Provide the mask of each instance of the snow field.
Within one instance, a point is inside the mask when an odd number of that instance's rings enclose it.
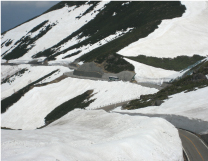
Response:
[[[199,119],[204,121],[208,121],[207,112],[208,114],[208,94],[207,96],[208,91],[208,87],[204,87],[195,91],[187,92],[188,93],[183,92],[169,96],[169,99],[165,100],[166,101],[159,106],[151,106],[135,110],[121,110],[121,107],[113,110],[114,111],[119,112],[134,113],[153,114],[171,114],[188,117],[188,118],[193,119]]]
[[[14,76],[10,79],[15,80],[13,81],[14,82],[1,84],[1,99],[5,98],[11,95],[24,87],[29,84],[41,78],[55,70],[59,69],[60,70],[49,77],[40,82],[40,83],[44,83],[49,82],[63,75],[63,73],[72,71],[69,68],[60,66],[34,66],[23,64],[24,65],[12,66],[2,65],[1,68],[1,72],[3,75],[3,77],[6,77],[8,75],[6,74],[11,75],[16,73],[14,72],[20,71],[20,70],[25,68],[29,70],[22,74],[21,75],[23,76]]]
[[[94,10],[83,16],[79,19],[75,18],[78,17],[80,13],[85,12],[91,5],[86,4],[81,6],[77,8],[75,8],[75,6],[70,7],[66,6],[64,8],[57,10],[55,10],[40,16],[35,19],[23,24],[16,28],[7,32],[6,34],[2,36],[2,43],[6,40],[14,37],[12,44],[10,46],[6,47],[5,46],[1,49],[2,53],[3,53],[9,49],[17,41],[24,35],[25,35],[33,28],[39,24],[46,20],[50,20],[49,21],[46,25],[55,23],[56,25],[42,37],[35,42],[36,46],[32,48],[29,52],[20,58],[18,59],[21,60],[30,60],[32,55],[36,54],[39,51],[43,51],[43,50],[51,47],[59,42],[68,36],[87,23],[96,16],[99,12],[93,12],[100,9],[102,10],[105,4],[110,3],[106,1],[102,1],[104,2],[101,2],[96,6]],[[32,37],[36,36],[33,32]],[[37,34],[40,32],[34,32]]]
[[[158,118],[136,117],[125,115],[108,113],[102,110],[95,110],[91,111],[85,110],[74,110],[58,120],[43,129],[37,130],[15,131],[17,130],[2,130],[2,140],[1,144],[2,150],[2,160],[22,160],[20,161],[29,160],[59,160],[63,161],[74,160],[78,160],[82,161],[89,160],[94,161],[119,160],[132,161],[153,160],[157,161],[165,160],[174,161],[176,160],[181,161],[183,160],[182,147],[181,141],[179,137],[177,129],[172,125],[163,119]]]
[[[182,17],[169,20],[163,20],[162,22],[155,31],[144,38],[140,39],[119,51],[118,53],[125,56],[135,56],[142,55],[160,57],[169,57],[173,58],[182,55],[192,56],[195,54],[206,56],[208,52],[208,44],[207,46],[208,38],[208,12],[207,8],[208,6],[208,2],[200,1],[182,1],[181,3],[186,6],[186,10]]]
[[[90,100],[97,99],[89,105],[86,109],[93,109],[98,108],[102,106],[124,101],[133,99],[138,98],[143,94],[151,94],[157,92],[158,90],[153,88],[149,88],[127,82],[117,82],[97,81],[87,80],[72,78],[67,78],[59,82],[41,87],[36,87],[31,90],[24,95],[20,100],[9,108],[6,112],[2,114],[2,127],[9,127],[15,129],[34,129],[41,126],[45,125],[44,119],[51,111],[61,104],[81,94],[82,94],[88,90],[94,90],[93,94],[95,95],[90,98]]]
[[[123,58],[130,63],[135,67],[135,71],[136,75],[135,76],[135,80],[138,82],[147,82],[155,84],[159,84],[159,85],[163,83],[163,81],[165,81],[167,82],[174,78],[175,78],[180,75],[180,72],[178,72],[171,70],[167,70],[159,68],[154,67],[137,62],[126,58]]]
[[[124,32],[124,30],[114,32],[116,33],[115,34],[110,35],[97,42],[93,44],[89,44],[76,49],[73,49],[69,51],[64,54],[62,54],[56,57],[58,59],[52,62],[54,62],[63,60],[62,58],[68,55],[78,51],[82,51],[80,53],[76,55],[69,58],[64,59],[65,61],[67,60],[68,62],[72,62],[76,60],[76,59],[89,52],[103,45],[108,43],[108,42],[112,41],[117,38],[120,37],[134,29],[135,28],[127,28]],[[70,43],[67,43],[67,47],[68,45]],[[64,47],[63,49],[65,49],[65,45]],[[61,51],[62,49],[62,48],[60,49]]]

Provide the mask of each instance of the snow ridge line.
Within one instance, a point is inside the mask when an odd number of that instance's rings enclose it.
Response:
[[[131,99],[118,102],[114,103],[107,104],[100,106],[94,107],[96,108],[90,108],[87,110],[91,110],[103,108],[109,106],[115,105],[115,107],[117,103],[118,104],[128,102],[133,100],[138,99],[141,97],[139,96]]]

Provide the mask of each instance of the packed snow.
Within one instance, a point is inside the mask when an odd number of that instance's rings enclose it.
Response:
[[[159,68],[154,67],[137,62],[126,58],[123,58],[134,66],[136,75],[135,76],[135,80],[138,82],[146,82],[160,85],[164,82],[169,82],[170,80],[175,78],[182,74],[179,73],[181,72],[177,72],[172,70],[167,70]]]
[[[24,95],[19,101],[11,106],[6,112],[1,115],[2,117],[1,123],[2,127],[7,127],[15,129],[34,129],[41,126],[45,125],[44,119],[51,111],[61,104],[89,90],[94,90],[93,95],[89,100],[97,99],[89,105],[86,109],[94,109],[99,108],[103,106],[134,99],[139,98],[143,94],[150,94],[155,93],[158,91],[157,89],[144,87],[132,83],[119,81],[120,82],[95,81],[84,79],[78,79],[69,77],[57,83],[51,84],[41,87],[36,87],[31,90]]]
[[[22,65],[14,66],[2,65],[1,68],[2,79],[8,76],[10,76],[23,69],[29,69],[19,76],[14,76],[10,78],[10,81],[12,82],[8,82],[1,84],[1,99],[5,98],[11,95],[24,87],[29,84],[54,71],[58,69],[60,71],[58,71],[49,77],[40,82],[40,83],[44,83],[52,81],[62,75],[66,72],[70,72],[71,71],[69,68],[60,66],[34,66],[23,64]]]
[[[207,46],[208,38],[208,2],[200,1],[182,1],[181,4],[185,5],[186,9],[185,13],[181,17],[168,20],[163,20],[162,22],[155,31],[144,38],[140,39],[119,51],[118,53],[125,56],[135,56],[142,55],[160,57],[171,57],[171,58],[182,55],[192,56],[195,54],[206,56],[208,52],[208,44]]]
[[[207,112],[208,114],[208,86],[203,88],[195,90],[197,91],[183,92],[169,96],[169,98],[163,103],[159,106],[152,106],[134,110],[121,110],[121,107],[118,108],[113,111],[115,111],[119,112],[132,113],[155,114],[171,114],[188,117],[188,118],[193,119],[198,119],[206,121],[208,121]]]
[[[160,118],[151,118],[138,116],[136,117],[125,115],[108,113],[102,110],[95,110],[91,111],[85,110],[74,110],[45,128],[37,130],[25,130],[21,131],[17,130],[1,130],[2,135],[1,144],[1,160],[9,160],[24,161],[29,160],[40,160],[49,161],[53,160],[60,161],[77,160],[84,161],[88,160],[93,161],[113,161],[117,160],[134,161],[152,160],[157,161],[165,160],[174,161],[182,161],[183,159],[182,146],[177,129],[171,124],[165,120]]]

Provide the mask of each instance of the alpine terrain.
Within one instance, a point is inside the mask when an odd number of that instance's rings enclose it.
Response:
[[[208,160],[208,35],[208,2],[200,1],[183,2],[177,1],[61,1],[42,14],[1,34],[1,148],[2,160],[43,160],[70,161],[68,160],[113,161],[121,160],[130,161],[150,160],[160,161],[204,160]]]

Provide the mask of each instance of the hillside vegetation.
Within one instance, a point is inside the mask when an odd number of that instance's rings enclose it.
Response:
[[[63,103],[50,112],[45,118],[45,123],[48,124],[60,118],[76,108],[85,109],[85,107],[89,106],[90,103],[94,101],[95,100],[89,100],[93,95],[92,96],[93,90],[89,90],[80,95],[75,97],[74,98],[67,101]]]
[[[174,58],[165,58],[149,57],[144,55],[140,55],[136,57],[126,57],[128,58],[135,61],[148,65],[159,68],[161,68],[169,70],[179,71],[195,63],[200,60],[204,59],[205,57],[198,55],[193,55],[192,57],[184,56],[178,56]]]
[[[88,39],[82,43],[82,45],[89,42],[93,43],[106,37],[111,34],[114,34],[116,30],[120,31],[121,30],[125,30],[129,27],[133,27],[134,29],[123,36],[108,43],[88,53],[81,57],[81,61],[92,61],[99,56],[107,56],[118,51],[124,47],[137,40],[145,37],[155,30],[160,23],[164,19],[168,19],[181,16],[185,10],[185,6],[181,5],[180,2],[145,2],[141,1],[137,2],[133,1],[127,5],[121,5],[125,2],[115,2],[115,1],[106,5],[107,7],[102,12],[98,14],[96,18],[80,29],[80,32],[83,31],[83,36],[90,35],[94,34]],[[114,12],[117,13],[115,16],[112,16]]]
[[[150,106],[158,106],[166,99],[168,99],[168,96],[185,91],[186,92],[187,92],[199,89],[197,88],[202,88],[208,86],[208,80],[205,75],[207,75],[208,73],[208,61],[204,62],[203,62],[192,69],[193,73],[194,74],[185,76],[178,80],[176,80],[171,84],[167,87],[154,94],[145,95],[141,95],[140,98],[132,101],[125,107],[123,108],[131,110],[132,109],[136,109],[145,107]]]
[[[118,73],[122,71],[134,71],[134,66],[125,60],[124,61],[123,57],[115,53],[108,56],[109,57],[103,56],[99,57],[94,61],[99,64],[100,64],[101,67],[105,70],[109,72],[116,73]]]

